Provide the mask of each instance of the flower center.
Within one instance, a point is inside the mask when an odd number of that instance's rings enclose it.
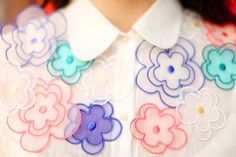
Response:
[[[226,69],[226,65],[222,63],[219,65],[219,69],[222,71],[225,71]]]
[[[205,112],[203,107],[202,106],[198,106],[200,107],[197,107],[196,112],[200,115],[204,114],[204,112]]]
[[[228,34],[225,32],[224,32],[221,34],[225,37],[228,37]]]
[[[171,64],[168,68],[168,72],[172,74],[172,72],[173,74],[175,70],[173,66]]]
[[[160,131],[160,127],[158,126],[154,126],[153,128],[153,132],[154,134],[158,134]]]
[[[37,43],[37,39],[36,38],[32,38],[31,42],[32,44],[36,44]]]
[[[74,60],[74,57],[73,56],[69,56],[67,59],[67,63],[70,64],[72,64]]]
[[[47,107],[46,106],[42,106],[39,108],[39,112],[43,114],[47,112]]]
[[[90,123],[89,121],[88,128],[91,132],[92,131],[96,128],[96,122],[92,121]]]
[[[19,89],[18,85],[11,85],[9,88],[9,90],[10,94],[14,94],[17,93],[18,89]]]
[[[104,74],[100,76],[99,79],[100,83],[104,85],[108,84],[109,80],[107,75],[105,74]]]
[[[194,24],[193,22],[193,28],[198,29],[199,29],[199,24],[195,22]]]

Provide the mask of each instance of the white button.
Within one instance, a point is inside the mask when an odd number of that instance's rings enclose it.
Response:
[[[128,120],[128,115],[127,114],[123,114],[122,116],[121,114],[121,119],[124,123],[125,122]]]
[[[121,40],[122,40],[123,43],[128,43],[129,39],[127,36],[123,36]]]

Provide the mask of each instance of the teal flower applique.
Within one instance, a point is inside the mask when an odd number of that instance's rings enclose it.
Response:
[[[76,58],[72,53],[71,49],[68,42],[64,41],[60,41],[58,44],[58,46],[56,52],[55,52],[53,57],[49,61],[47,65],[47,68],[49,72],[53,77],[60,78],[67,84],[73,85],[74,84],[78,83],[83,73],[90,68],[93,64],[94,60],[90,61],[81,61]]]
[[[204,63],[202,65],[202,69],[203,73],[207,79],[211,81],[215,81],[216,85],[220,88],[225,90],[229,90],[233,89],[235,85],[236,75],[236,56],[235,52],[236,48],[236,45],[230,44],[225,44],[219,48],[212,46],[213,45],[206,46],[203,52]]]

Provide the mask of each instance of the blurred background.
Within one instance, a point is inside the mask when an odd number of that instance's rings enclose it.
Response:
[[[0,0],[0,24],[7,23],[5,22],[10,22],[14,21],[15,15],[21,10],[28,5],[34,2],[31,0]]]
[[[0,0],[0,25],[4,23],[10,22],[14,22],[15,18],[17,14],[18,13],[23,9],[29,5],[32,4],[36,3],[40,5],[44,1],[42,0]]]

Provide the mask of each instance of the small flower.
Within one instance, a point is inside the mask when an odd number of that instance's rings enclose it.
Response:
[[[22,148],[27,151],[32,152],[39,152],[45,149],[49,143],[52,137],[53,137],[59,140],[64,140],[72,136],[78,128],[80,123],[79,109],[75,108],[78,110],[76,114],[74,114],[67,118],[66,114],[72,106],[70,102],[71,96],[71,87],[65,85],[62,81],[58,80],[53,80],[48,84],[42,80],[40,78],[33,90],[34,90],[35,94],[35,101],[33,104],[33,106],[26,110],[18,110],[17,114],[7,117],[7,123],[10,129],[14,132],[21,135],[20,143]],[[69,124],[73,124],[71,127],[72,131],[67,133],[67,135],[64,134],[64,128]]]
[[[116,140],[120,135],[122,131],[122,126],[119,120],[113,118],[113,107],[111,103],[107,102],[107,103],[103,105],[97,104],[91,104],[91,105],[87,107],[86,105],[82,104],[78,104],[81,114],[81,119],[82,119],[80,127],[72,137],[67,139],[68,142],[72,144],[81,144],[82,149],[87,153],[91,155],[94,155],[100,153],[103,149],[105,145],[105,142],[110,142]],[[65,131],[65,135],[67,132],[71,132],[71,125],[73,126],[73,124],[72,124],[68,125]]]
[[[34,85],[35,87],[36,79],[34,75],[30,70],[26,69],[24,69],[24,70],[19,67],[14,67],[7,63],[5,63],[0,66],[0,89],[1,87],[0,94],[0,108],[5,110],[6,111],[6,115],[9,114],[14,114],[15,111],[19,109],[26,109],[32,106],[34,102],[35,98],[33,90]]]
[[[120,100],[127,96],[128,95],[130,90],[131,90],[131,86],[130,85],[132,81],[127,77],[128,75],[124,69],[122,72],[122,65],[119,66],[116,61],[119,60],[115,57],[113,57],[109,58],[105,56],[100,56],[99,58],[95,60],[94,65],[90,70],[89,72],[85,74],[82,80],[82,87],[89,90],[88,95],[89,93],[90,100],[99,100],[104,102],[105,103],[110,100]]]
[[[79,60],[72,54],[71,49],[68,43],[63,41],[61,42],[59,42],[58,45],[57,49],[52,59],[50,60],[49,61],[47,65],[48,70],[51,75],[58,78],[62,78],[63,81],[68,84],[76,84],[81,78],[84,72],[92,66],[94,61],[81,61]]]
[[[217,106],[218,101],[216,96],[211,92],[205,89],[200,90],[202,91],[197,91],[191,88],[186,88],[181,91],[181,97],[182,103],[176,108],[178,112],[182,115],[180,119],[182,123],[183,123],[190,126],[193,133],[199,140],[209,140],[212,136],[212,134],[213,130],[217,130],[222,128],[224,126],[225,120],[225,115],[223,111]]]
[[[211,23],[207,21],[205,21],[204,24],[207,30],[206,35],[208,39],[214,46],[218,46],[218,47],[224,44],[225,43],[232,43],[236,44],[236,25],[231,23],[227,23],[223,25],[218,25]]]
[[[61,13],[57,12],[49,16],[45,15],[44,11],[40,8],[34,5],[29,7],[20,13],[17,17],[16,22],[16,26],[10,25],[6,25],[2,27],[0,35],[3,39],[3,40],[8,46],[6,53],[6,57],[12,64],[20,66],[25,66],[29,64],[36,66],[42,65],[42,64],[46,63],[48,59],[52,56],[55,50],[57,45],[56,40],[64,34],[67,26],[65,17]]]
[[[136,118],[132,121],[131,126],[131,131],[134,138],[141,141],[142,146],[151,153],[156,154],[162,154],[168,149],[177,150],[183,148],[187,142],[187,135],[184,130],[180,128],[180,122],[174,109],[168,108],[161,110],[154,104],[145,104],[139,109],[139,113],[138,113]]]
[[[157,61],[159,64],[160,65],[156,67],[154,71],[154,76],[156,79],[157,80],[161,82],[166,82],[167,89],[168,88],[172,89],[174,90],[180,87],[181,83],[181,81],[184,81],[188,79],[190,74],[190,69],[188,65],[184,62],[184,56],[178,53],[175,53],[171,54],[168,52],[163,52],[161,53],[160,53],[157,59]],[[171,65],[167,64],[165,63],[172,63]]]
[[[203,52],[204,63],[202,65],[202,69],[203,73],[207,79],[211,81],[215,81],[216,85],[220,88],[225,90],[229,90],[233,89],[235,85],[236,75],[236,56],[234,51],[236,47],[235,45],[231,44],[226,44],[218,48],[211,45],[207,46],[206,46]]]
[[[136,54],[136,58],[138,62],[142,67],[138,72],[136,78],[136,83],[139,88],[144,92],[148,94],[154,94],[158,93],[163,103],[170,107],[175,107],[175,104],[178,104],[179,100],[179,91],[185,87],[192,86],[199,89],[203,87],[204,81],[204,77],[199,66],[193,59],[195,53],[195,49],[192,43],[189,41],[181,38],[177,44],[171,49],[167,50],[160,49],[146,42],[142,42],[138,49]],[[145,52],[148,48],[150,49],[149,53]]]

